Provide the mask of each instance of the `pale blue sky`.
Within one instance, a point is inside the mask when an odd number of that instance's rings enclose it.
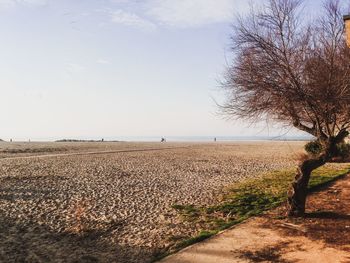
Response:
[[[211,97],[221,100],[223,95],[218,91],[218,80],[224,71],[229,44],[230,26],[233,14],[247,11],[249,1],[241,0],[18,0],[0,0],[0,90],[1,94],[0,113],[0,138],[36,138],[142,136],[174,136],[275,135],[280,132],[273,128],[269,130],[251,126],[235,121],[227,122],[216,114],[217,109]],[[322,0],[307,1],[310,12],[317,10]]]

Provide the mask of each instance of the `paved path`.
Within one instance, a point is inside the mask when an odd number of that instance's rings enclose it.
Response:
[[[325,246],[324,242],[311,240],[306,237],[295,236],[285,236],[277,229],[266,228],[264,219],[258,218],[249,221],[207,240],[189,247],[160,261],[159,263],[237,263],[260,262],[277,262],[332,263],[350,262],[350,253],[343,250]],[[279,226],[282,228],[287,226]]]

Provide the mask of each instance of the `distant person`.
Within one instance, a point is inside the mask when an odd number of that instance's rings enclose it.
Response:
[[[10,142],[12,142],[12,139],[10,139]]]
[[[166,140],[163,136],[161,139],[161,143],[166,142]]]
[[[217,140],[216,136],[215,138],[214,136],[214,142],[218,141]]]
[[[104,142],[104,138],[103,139],[102,137],[101,142]]]

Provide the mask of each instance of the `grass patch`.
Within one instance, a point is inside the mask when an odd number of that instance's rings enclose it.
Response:
[[[200,208],[193,205],[180,205],[176,204],[172,206],[172,208],[177,210],[183,218],[184,218],[189,221],[195,220],[198,216],[200,216],[202,212]]]
[[[178,244],[176,246],[177,249],[180,249],[191,245],[204,240],[218,233],[218,231],[217,230],[213,230],[211,231],[201,231],[197,236],[193,237],[190,238],[182,241]]]
[[[285,170],[283,171],[275,171],[264,174],[257,179],[250,179],[236,185],[228,189],[221,202],[215,206],[199,207],[192,205],[182,205],[176,204],[172,207],[177,210],[180,216],[185,220],[199,224],[203,230],[196,236],[185,240],[179,241],[174,247],[176,251],[187,246],[203,240],[214,235],[220,231],[239,223],[253,216],[255,216],[280,205],[287,201],[287,192],[290,188],[290,186],[294,179],[295,174],[295,170]],[[329,164],[313,171],[309,185],[309,191],[313,191],[329,183],[350,172],[350,168],[349,164]]]

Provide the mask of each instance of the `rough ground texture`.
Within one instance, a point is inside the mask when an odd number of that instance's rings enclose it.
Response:
[[[257,176],[261,172],[295,166],[294,156],[302,149],[303,142],[259,142],[253,143],[197,144],[136,144],[120,143],[56,144],[45,144],[45,149],[63,147],[68,152],[111,150],[124,150],[118,153],[34,158],[5,159],[5,157],[36,155],[38,151],[3,153],[0,163],[0,262],[149,262],[155,255],[169,246],[174,238],[188,237],[198,232],[199,226],[180,221],[171,207],[174,203],[202,205],[215,203],[219,194],[225,187],[245,178]],[[0,143],[0,149],[11,149],[13,144]],[[47,150],[40,153],[56,153],[56,150]],[[30,144],[24,144],[22,148],[30,149]],[[44,148],[44,146],[35,144],[33,148]],[[16,149],[22,149],[20,145],[16,145]],[[131,149],[140,151],[127,152]],[[152,148],[161,150],[146,150]],[[174,149],[160,149],[165,147]]]
[[[194,263],[198,262],[205,263],[213,262],[220,263],[249,262],[314,263],[345,263],[350,262],[350,209],[348,205],[350,200],[350,176],[348,175],[329,187],[310,196],[308,204],[313,210],[308,210],[305,218],[299,219],[280,219],[285,211],[282,207],[258,218],[253,218],[233,228],[203,242],[190,247],[161,261],[163,263]]]

